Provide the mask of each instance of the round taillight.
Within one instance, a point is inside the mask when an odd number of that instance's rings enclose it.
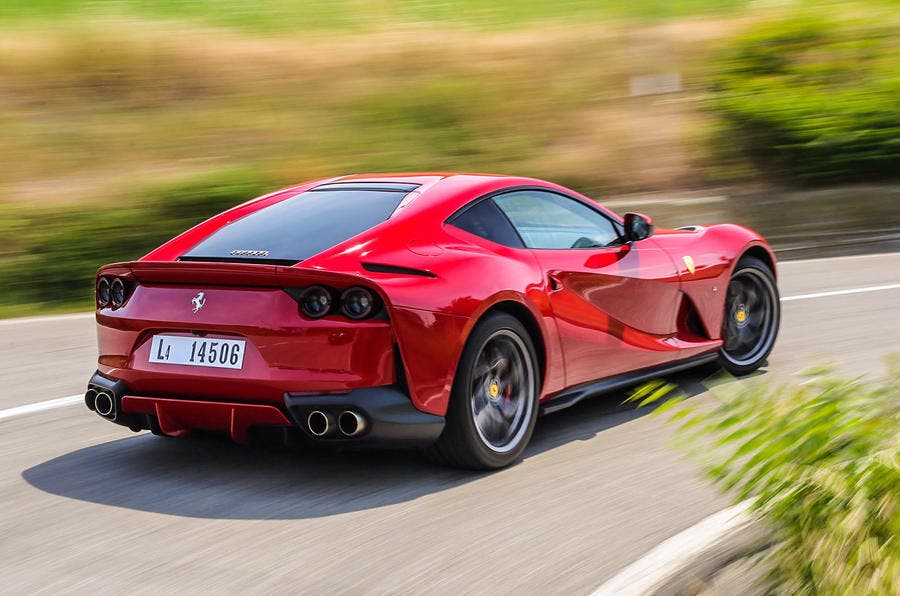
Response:
[[[310,318],[316,319],[326,316],[331,309],[332,300],[330,292],[325,288],[321,286],[311,286],[303,291],[298,300],[300,310],[302,314]]]
[[[111,296],[110,283],[106,277],[101,277],[97,283],[96,289],[97,303],[102,308],[109,305]]]
[[[111,303],[114,308],[119,308],[124,304],[126,297],[126,290],[124,282],[119,278],[115,278],[110,285],[110,293]]]
[[[353,287],[344,291],[341,296],[341,312],[347,317],[353,319],[362,319],[372,315],[375,309],[376,303],[376,299],[370,290],[360,287]]]

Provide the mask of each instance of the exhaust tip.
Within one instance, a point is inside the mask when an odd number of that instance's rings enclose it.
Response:
[[[95,411],[95,403],[97,391],[93,389],[88,389],[85,394],[85,403],[87,408],[92,411]]]
[[[114,401],[111,395],[105,392],[97,392],[94,402],[96,412],[101,416],[108,417],[114,413],[115,405]]]
[[[338,421],[338,425],[341,432],[343,435],[350,437],[356,436],[364,432],[366,428],[366,421],[364,417],[355,411],[347,410],[340,414]]]
[[[333,416],[325,412],[317,410],[313,410],[307,417],[307,426],[311,434],[318,437],[324,436],[332,431],[334,427],[334,421]]]

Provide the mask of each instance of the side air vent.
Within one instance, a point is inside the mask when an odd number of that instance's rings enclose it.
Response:
[[[695,305],[687,295],[683,294],[677,318],[678,337],[689,341],[704,340],[709,340],[710,336],[706,330]]]
[[[436,275],[428,271],[405,267],[390,265],[364,262],[362,265],[365,270],[372,272],[419,276],[425,277],[436,278]]]

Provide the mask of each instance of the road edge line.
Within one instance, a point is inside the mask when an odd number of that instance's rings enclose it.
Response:
[[[820,298],[834,296],[857,294],[896,289],[900,289],[900,283],[884,285],[826,291],[782,297],[779,299],[782,302]]]
[[[96,315],[92,310],[91,312],[83,312],[52,315],[33,316],[13,318],[0,319],[0,326],[8,326],[20,324],[51,322],[67,320],[78,320],[92,318]]]
[[[60,398],[18,406],[2,410],[0,410],[0,421],[9,419],[29,414],[58,408],[83,403],[84,399],[84,394],[77,394]]]
[[[750,511],[752,500],[748,500],[715,513],[657,545],[643,556],[623,569],[592,592],[590,596],[639,596],[661,593],[680,593],[693,582],[702,581],[741,554],[749,551],[761,540]]]

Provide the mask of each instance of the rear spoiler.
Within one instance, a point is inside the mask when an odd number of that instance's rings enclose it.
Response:
[[[105,265],[99,269],[98,275],[122,276],[138,282],[151,283],[272,287],[299,287],[314,284],[332,284],[337,286],[362,285],[383,293],[376,285],[366,278],[350,273],[337,273],[321,270],[278,265],[187,261],[134,261]]]

